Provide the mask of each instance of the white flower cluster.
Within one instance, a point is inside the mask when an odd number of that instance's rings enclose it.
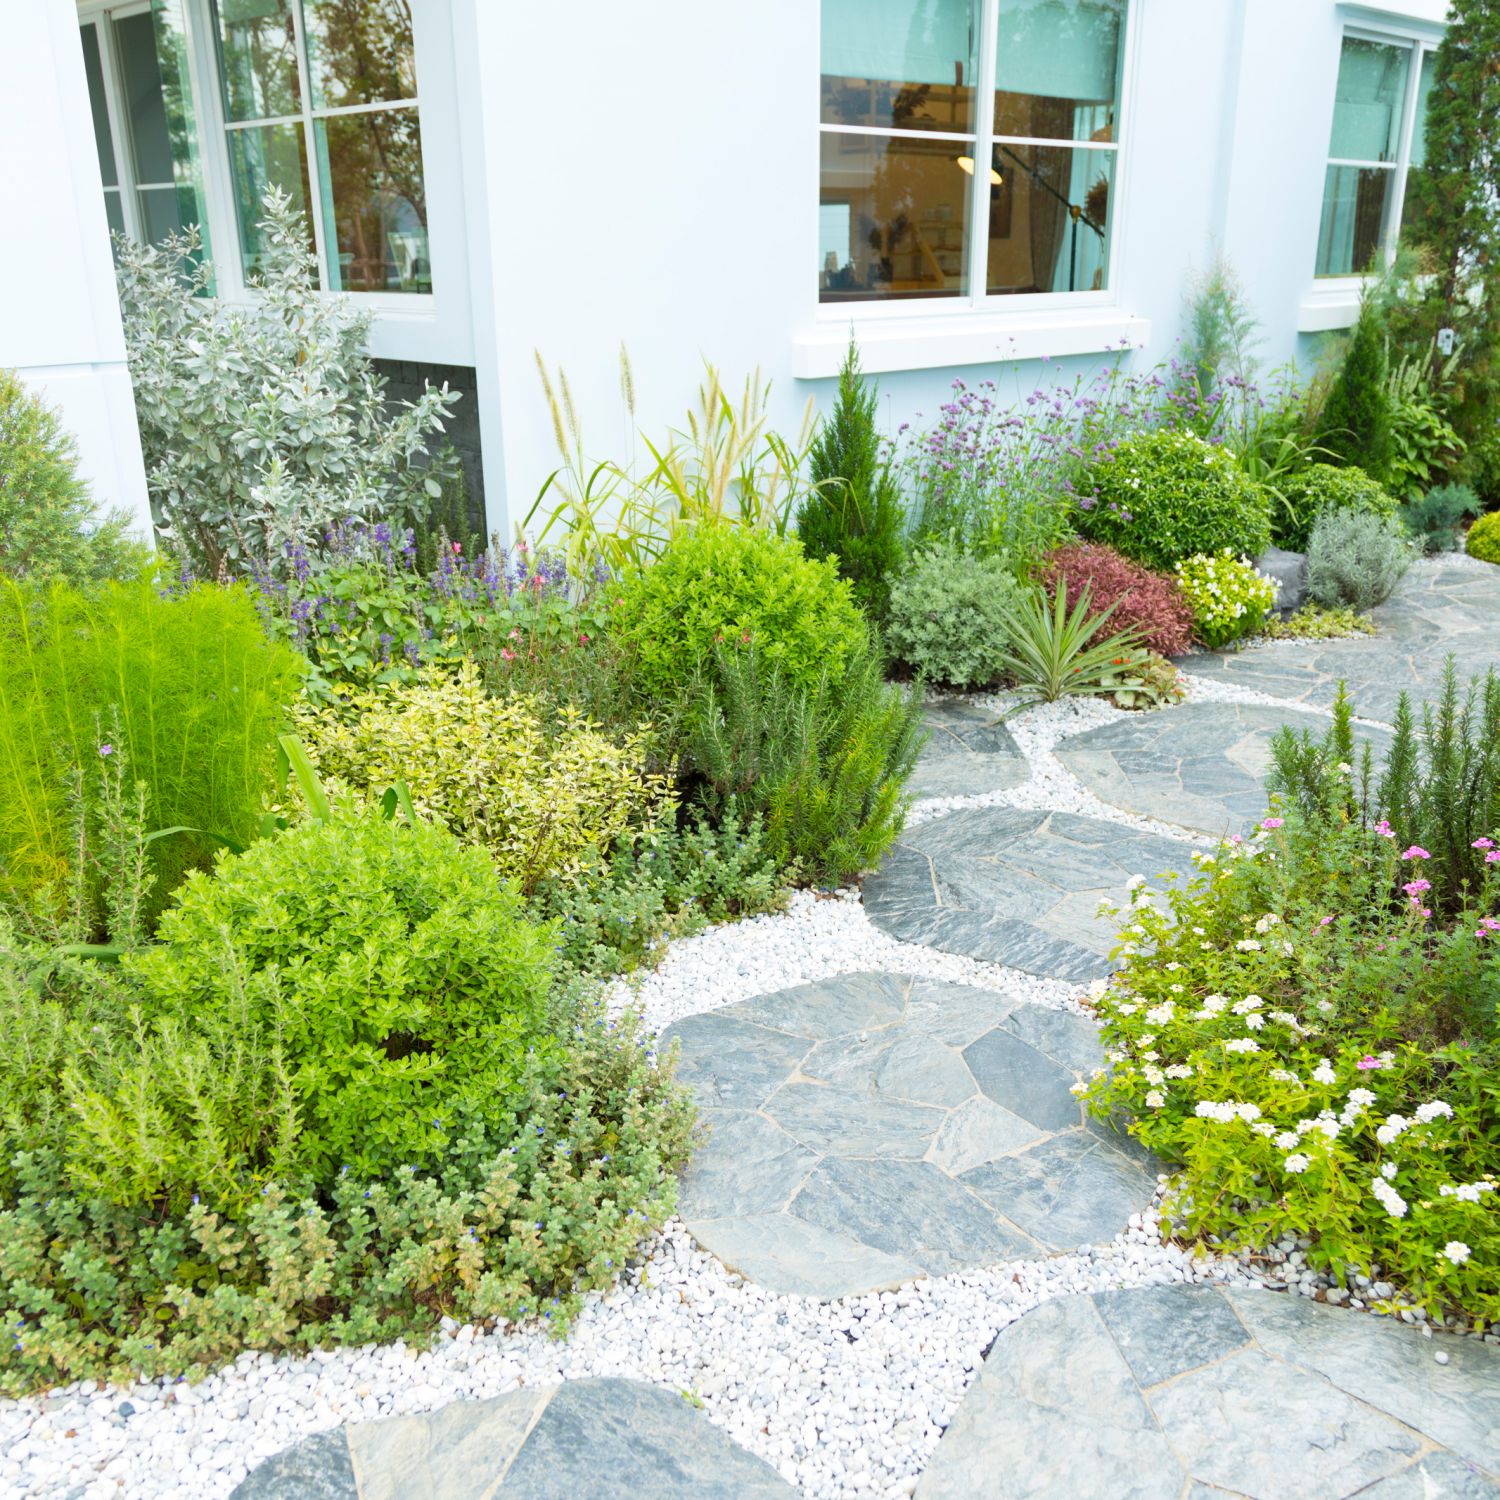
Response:
[[[1439,1187],[1439,1194],[1443,1197],[1452,1197],[1462,1202],[1478,1203],[1482,1195],[1496,1191],[1496,1183],[1492,1180],[1482,1180],[1478,1182],[1465,1184],[1444,1184]]]
[[[1237,1120],[1250,1122],[1259,1118],[1261,1112],[1258,1106],[1249,1102],[1216,1101],[1202,1100],[1195,1105],[1195,1115],[1199,1118],[1211,1119],[1223,1123],[1231,1123]]]
[[[1372,1183],[1372,1193],[1391,1217],[1400,1218],[1405,1215],[1408,1205],[1398,1192],[1382,1177],[1376,1177]]]

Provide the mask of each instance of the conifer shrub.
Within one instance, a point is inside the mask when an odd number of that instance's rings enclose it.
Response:
[[[1309,600],[1328,609],[1347,606],[1364,612],[1389,598],[1411,565],[1414,550],[1401,521],[1365,511],[1329,511],[1325,511],[1313,525],[1306,556],[1305,581]]]
[[[1155,429],[1137,433],[1116,444],[1088,471],[1075,524],[1088,540],[1108,544],[1136,562],[1163,571],[1186,557],[1230,549],[1238,555],[1258,556],[1270,541],[1270,497],[1246,476],[1232,452],[1183,429]]]
[[[1466,540],[1466,549],[1469,555],[1490,563],[1500,564],[1500,512],[1492,512],[1480,518],[1469,529]]]
[[[1094,609],[1100,614],[1114,606],[1110,623],[1115,631],[1132,630],[1138,634],[1141,646],[1166,657],[1186,653],[1192,642],[1193,614],[1174,578],[1132,562],[1113,548],[1099,544],[1071,544],[1055,550],[1042,569],[1041,580],[1052,598],[1063,588],[1070,608],[1087,587]]]
[[[872,619],[882,620],[888,600],[891,576],[899,569],[902,553],[903,505],[887,456],[883,455],[876,424],[877,392],[875,384],[861,378],[857,345],[852,339],[840,375],[835,410],[817,435],[809,457],[809,477],[813,483],[797,513],[797,531],[809,558],[837,557],[840,575],[852,582],[855,600]]]
[[[1456,548],[1459,543],[1459,527],[1465,519],[1478,515],[1482,507],[1476,492],[1468,484],[1446,484],[1431,488],[1423,494],[1413,496],[1401,508],[1401,517],[1423,553],[1434,554]]]
[[[129,535],[129,517],[121,510],[98,516],[78,472],[76,446],[52,408],[28,390],[15,373],[0,369],[0,575],[38,580],[58,578],[78,585],[138,573],[148,560],[145,547]]]
[[[1022,589],[1006,559],[998,556],[977,557],[950,544],[941,543],[917,553],[892,588],[886,641],[892,654],[930,682],[961,688],[991,684],[1000,674],[1004,660],[1009,617]]]
[[[1388,361],[1380,314],[1373,300],[1365,299],[1351,341],[1332,384],[1320,418],[1319,445],[1345,464],[1361,468],[1378,480],[1385,480],[1390,462],[1392,413],[1388,382]]]
[[[0,581],[0,890],[14,898],[58,905],[71,878],[80,875],[73,847],[68,783],[120,746],[145,790],[145,815],[151,830],[184,829],[151,844],[154,914],[185,870],[207,862],[222,838],[243,845],[259,830],[263,799],[273,786],[277,738],[298,684],[301,666],[290,648],[270,642],[243,588],[200,585],[174,594],[144,579],[83,592],[61,583],[41,589]]]
[[[1360,468],[1314,463],[1284,476],[1277,483],[1285,504],[1277,509],[1273,540],[1277,545],[1292,551],[1305,552],[1315,523],[1321,514],[1331,511],[1359,511],[1390,518],[1398,513],[1398,502],[1385,488]]]
[[[760,658],[798,686],[811,687],[826,669],[836,674],[864,639],[866,629],[849,586],[831,561],[806,557],[800,542],[759,529],[707,522],[676,534],[659,560],[623,583],[611,623],[624,646],[632,651],[644,690],[671,696],[726,642],[754,643]]]

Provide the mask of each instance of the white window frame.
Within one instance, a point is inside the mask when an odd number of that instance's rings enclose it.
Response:
[[[813,287],[817,323],[847,330],[851,322],[969,320],[1015,314],[1019,324],[1035,324],[1037,315],[1118,308],[1117,275],[1122,256],[1130,158],[1129,143],[1134,111],[1138,25],[1135,17],[1143,0],[1126,0],[1116,115],[1116,140],[1111,144],[1010,136],[994,131],[995,65],[1000,9],[1005,0],[979,0],[979,44],[975,92],[976,130],[968,133],[893,130],[885,126],[826,125],[819,116],[816,125],[818,149],[825,134],[838,134],[947,140],[973,146],[975,165],[969,203],[966,294],[888,299],[822,301]],[[1109,153],[1114,156],[1104,288],[1070,292],[990,293],[987,288],[988,238],[981,233],[981,195],[987,191],[986,170],[996,142]],[[821,27],[819,55],[815,62],[815,97],[821,97]],[[809,267],[817,258],[809,254]]]

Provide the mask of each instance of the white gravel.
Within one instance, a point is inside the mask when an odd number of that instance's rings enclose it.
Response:
[[[1308,1296],[1322,1286],[1291,1241],[1259,1263],[1161,1245],[1153,1214],[1136,1217],[1112,1244],[1053,1258],[915,1282],[895,1292],[831,1302],[775,1295],[741,1280],[697,1247],[675,1219],[651,1241],[643,1260],[607,1295],[591,1295],[570,1336],[560,1342],[533,1328],[447,1327],[431,1351],[367,1347],[292,1359],[250,1354],[198,1385],[164,1381],[119,1388],[76,1387],[0,1405],[0,1495],[209,1499],[226,1495],[256,1462],[311,1433],[346,1422],[435,1409],[454,1399],[490,1397],[518,1387],[592,1375],[641,1378],[702,1400],[707,1416],[813,1497],[907,1496],[996,1333],[1047,1298],[1092,1290],[1196,1279],[1290,1286]],[[822,897],[798,892],[784,912],[721,927],[671,945],[653,973],[611,989],[614,1005],[636,1004],[652,1027],[744,998],[841,973],[879,969],[974,984],[1038,1004],[1080,1010],[1078,991],[1069,985],[895,941],[872,927],[854,891]],[[1008,805],[1069,810],[1194,842],[1180,829],[1122,813],[1095,799],[1051,754],[1058,740],[1121,712],[1099,701],[1075,700],[1023,712],[1007,721],[1034,774],[1022,787],[981,797],[933,799],[917,806],[914,823],[963,806]],[[1189,678],[1191,698],[1277,702],[1224,684]]]

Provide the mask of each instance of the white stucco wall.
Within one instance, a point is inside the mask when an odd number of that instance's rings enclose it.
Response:
[[[8,210],[6,231],[0,235],[0,366],[17,368],[23,379],[55,405],[78,444],[82,472],[100,509],[123,508],[133,516],[141,536],[150,537],[149,507],[125,351],[76,17],[69,5],[31,0],[4,8],[6,83],[0,91],[0,180]]]

